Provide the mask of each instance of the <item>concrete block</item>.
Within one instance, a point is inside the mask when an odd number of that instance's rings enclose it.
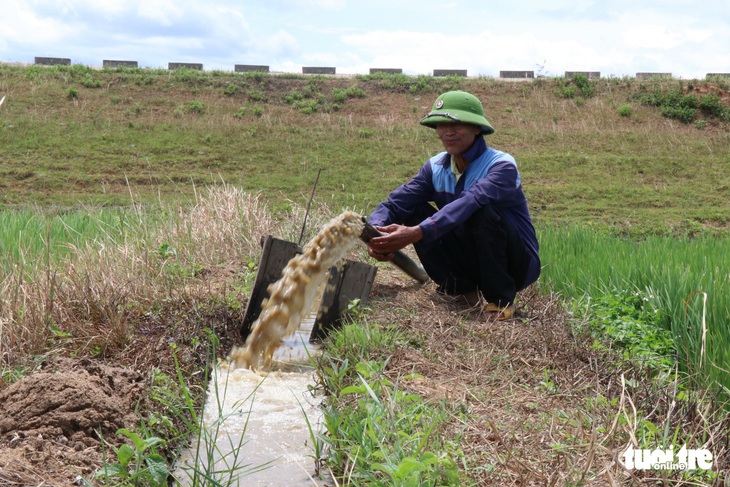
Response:
[[[672,74],[671,73],[649,72],[638,72],[640,73],[636,73],[636,78],[639,79],[664,78],[672,78]]]
[[[434,69],[433,76],[450,76],[448,75],[467,77],[467,70],[453,69]]]
[[[203,70],[203,63],[185,63],[169,62],[168,65],[168,70],[173,70],[182,68],[198,70]]]
[[[403,70],[400,68],[370,68],[369,73],[372,74],[378,73],[395,74],[402,74]]]
[[[124,67],[131,68],[138,68],[138,61],[110,60],[103,60],[103,67],[106,68]]]
[[[257,65],[236,64],[234,67],[234,72],[269,72],[270,68],[268,65]]]
[[[58,65],[71,65],[71,58],[41,57],[34,57],[34,63],[40,65],[45,65],[49,66]]]
[[[500,78],[534,78],[534,71],[500,71]]]
[[[589,79],[599,79],[600,77],[600,72],[594,71],[566,71],[565,73],[565,77],[567,78],[571,78],[571,79],[576,75],[583,75],[587,77]]]
[[[336,74],[336,67],[302,67],[302,74],[328,74],[332,75]]]
[[[707,73],[706,78],[713,78],[717,77],[722,78],[730,78],[730,73]]]

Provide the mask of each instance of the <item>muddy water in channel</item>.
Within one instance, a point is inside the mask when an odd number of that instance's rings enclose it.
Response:
[[[300,326],[303,316],[311,309],[315,297],[321,289],[321,285],[327,280],[329,269],[342,261],[349,250],[358,242],[364,226],[360,216],[352,212],[346,212],[331,221],[313,238],[305,246],[302,253],[291,259],[284,269],[280,280],[268,287],[269,298],[265,300],[259,317],[255,322],[243,348],[237,348],[232,351],[230,359],[235,366],[257,369],[262,365],[266,366],[270,360],[281,339],[294,333]]]
[[[320,479],[314,479],[314,465],[309,423],[314,432],[320,430],[321,414],[318,406],[322,399],[309,390],[314,381],[309,356],[317,353],[316,347],[308,342],[314,319],[311,310],[316,309],[330,268],[339,263],[358,241],[363,225],[360,215],[346,212],[327,224],[286,266],[279,281],[268,287],[269,296],[244,346],[234,349],[226,362],[219,364],[212,377],[204,413],[204,425],[207,432],[181,460],[177,476],[184,479],[193,475],[192,465],[198,465],[197,469],[220,472],[213,476],[219,480],[227,479],[222,471],[236,467],[241,478],[230,485],[291,486],[331,485]]]

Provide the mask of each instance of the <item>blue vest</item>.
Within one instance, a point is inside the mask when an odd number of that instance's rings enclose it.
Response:
[[[515,159],[510,155],[492,148],[488,147],[486,151],[479,157],[468,165],[466,172],[460,177],[465,178],[463,190],[466,190],[476,183],[479,179],[485,177],[493,165],[499,161],[505,161],[511,163],[517,168]],[[450,158],[445,151],[429,159],[432,171],[432,179],[435,191],[454,194],[456,185],[456,178],[451,169]],[[521,184],[519,172],[518,172],[516,183],[517,188]],[[445,159],[446,163],[439,163]]]

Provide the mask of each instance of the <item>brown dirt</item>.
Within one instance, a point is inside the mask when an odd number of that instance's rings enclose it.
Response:
[[[3,406],[0,415],[0,486],[74,485],[80,475],[90,479],[102,461],[99,433],[106,439],[113,438],[116,431],[124,427],[133,427],[137,422],[134,408],[143,390],[142,375],[130,369],[99,364],[88,361],[63,359],[47,364],[38,372],[28,376],[0,391],[0,402]]]
[[[402,383],[428,400],[448,402],[464,413],[455,415],[441,435],[458,442],[479,485],[519,486],[566,485],[643,485],[648,479],[622,468],[618,460],[634,430],[616,419],[621,412],[630,415],[632,406],[649,411],[648,418],[659,426],[667,416],[684,433],[698,432],[697,446],[707,437],[718,440],[710,446],[717,458],[717,470],[728,471],[728,424],[698,421],[696,405],[670,407],[673,394],[638,388],[623,390],[620,374],[642,381],[641,371],[617,370],[607,358],[592,351],[587,340],[573,335],[557,298],[532,289],[520,294],[516,317],[501,323],[457,300],[441,296],[430,286],[421,287],[389,266],[382,266],[371,295],[369,319],[381,323],[398,323],[413,340],[413,345],[398,349],[388,364],[394,381],[415,371],[424,378]],[[117,429],[137,424],[135,408],[145,389],[144,372],[172,360],[166,344],[174,330],[165,325],[165,317],[151,315],[137,325],[130,345],[114,366],[88,360],[52,359],[36,372],[0,391],[0,486],[78,486],[80,475],[89,480],[102,464],[103,454],[97,431],[114,444],[124,440],[113,436]],[[216,330],[222,341],[220,356],[231,348],[237,332],[236,318],[222,312],[203,317],[204,324]],[[199,352],[176,335],[180,356],[191,355],[187,362],[195,365]],[[683,484],[676,475],[663,479],[669,485],[713,485],[708,483]],[[611,406],[596,403],[598,396],[617,401]],[[714,485],[722,486],[723,472]],[[190,335],[190,323],[182,327]]]
[[[180,301],[170,300],[153,312],[130,312],[128,318],[134,330],[123,349],[80,360],[64,358],[74,346],[61,344],[43,357],[41,364],[26,364],[25,377],[10,385],[0,376],[0,487],[54,487],[82,485],[81,478],[90,480],[104,463],[104,453],[99,433],[107,443],[117,446],[128,441],[124,436],[114,434],[121,428],[135,429],[139,422],[138,409],[142,415],[150,405],[145,393],[153,368],[174,378],[178,368],[190,379],[191,394],[200,394],[195,380],[202,380],[202,374],[193,374],[204,368],[208,352],[203,328],[214,330],[220,341],[221,355],[225,354],[240,337],[239,333],[242,310],[232,310],[222,305],[217,307],[193,306],[194,295],[201,294],[201,289],[187,289],[181,292]],[[227,266],[201,270],[204,279],[198,286],[214,294],[227,295],[232,284],[240,282],[239,270],[245,265],[239,262]]]

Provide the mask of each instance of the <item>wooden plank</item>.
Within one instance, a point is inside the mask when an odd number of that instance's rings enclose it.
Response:
[[[264,242],[262,253],[256,277],[246,309],[241,330],[241,334],[244,342],[248,336],[254,323],[261,313],[263,300],[268,297],[268,287],[282,277],[282,272],[291,258],[302,252],[301,247],[294,243],[278,239],[269,235]]]
[[[375,278],[377,267],[359,262],[347,260],[341,270],[334,268],[330,270],[330,275],[318,314],[310,336],[310,342],[321,341],[333,330],[341,326],[343,318],[347,315],[348,307],[351,301],[358,299],[361,305],[367,303]]]

